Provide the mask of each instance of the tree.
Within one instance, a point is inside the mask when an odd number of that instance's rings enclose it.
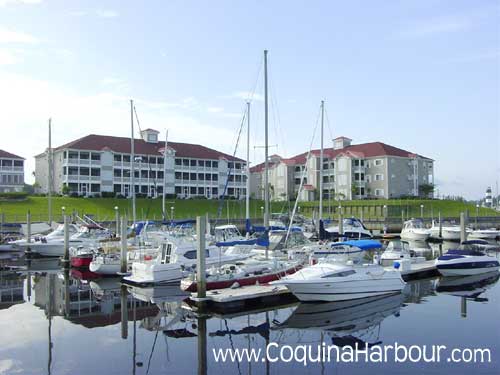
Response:
[[[64,184],[61,189],[61,193],[64,195],[68,195],[70,191],[69,186],[65,184]]]
[[[419,189],[420,195],[424,197],[428,197],[434,192],[435,188],[436,187],[432,184],[421,184],[420,186],[419,184]]]

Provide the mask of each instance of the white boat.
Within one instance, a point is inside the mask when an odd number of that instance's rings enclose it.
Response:
[[[500,235],[500,231],[495,229],[496,228],[492,228],[490,229],[483,229],[473,230],[468,234],[468,238],[473,239],[482,239],[489,240],[487,239],[493,240],[499,237]]]
[[[439,235],[439,223],[434,221],[433,220],[430,230],[430,237],[437,239],[440,239],[454,241],[460,241],[461,231],[459,225],[454,224],[450,222],[443,222],[441,230],[441,238]],[[466,228],[466,236],[471,233],[470,229]]]
[[[342,226],[342,236],[339,232],[339,225],[326,227],[325,230],[328,233],[329,237],[337,238],[342,237],[356,239],[370,239],[373,237],[371,233],[363,224],[359,219],[353,217],[343,219]]]
[[[338,242],[317,243],[302,247],[302,249],[294,251],[294,257],[300,254],[302,254],[309,257],[311,263],[315,263],[320,259],[334,256],[338,261],[341,257],[343,261],[352,260],[360,261],[363,257],[366,251],[370,250],[374,250],[382,248],[382,245],[379,241],[366,239],[364,240],[353,240]]]
[[[111,253],[96,252],[92,260],[89,265],[89,270],[92,272],[105,275],[115,275],[120,272],[121,266],[121,256],[120,252],[109,252]],[[127,270],[130,271],[133,262],[150,261],[158,255],[158,248],[132,248],[127,251]]]
[[[462,245],[457,249],[450,250],[445,254],[437,258],[435,262],[437,270],[444,276],[459,276],[474,275],[496,271],[500,269],[499,260],[480,251],[476,247],[469,245]]]
[[[32,248],[37,246],[41,244],[46,244],[53,241],[57,241],[64,240],[64,224],[59,224],[56,229],[44,236],[37,235],[32,237],[29,244],[26,239],[22,239],[8,242],[10,243],[7,244],[12,246],[12,250],[17,251],[25,251],[28,247]],[[79,225],[74,224],[70,224],[68,227],[70,237],[79,232],[81,228]]]
[[[180,283],[180,280],[195,270],[197,259],[197,253],[196,244],[183,242],[176,243],[172,242],[168,242],[161,245],[160,250],[155,258],[149,261],[133,262],[131,269],[132,274],[124,278],[124,281],[135,284]],[[221,249],[215,246],[207,246],[205,262],[207,266],[229,263],[248,258],[250,254],[245,254],[225,255]]]
[[[101,241],[111,237],[111,232],[98,226],[85,225],[80,227],[78,232],[73,235],[69,238],[69,247],[94,247]],[[64,238],[57,238],[55,239],[38,241],[29,245],[30,252],[43,256],[60,256],[64,255]]]
[[[496,271],[481,274],[458,277],[444,277],[439,280],[436,285],[436,291],[440,293],[444,293],[460,297],[464,297],[475,298],[496,283],[500,277],[500,273]]]
[[[423,224],[422,220],[418,219],[410,219],[412,220],[404,221],[403,228],[401,232],[401,239],[418,240],[427,240],[430,235],[430,230],[425,228],[424,224]]]
[[[351,260],[346,263],[331,261],[327,258],[319,263],[301,270],[292,275],[286,277],[279,281],[273,282],[270,284],[284,285],[301,301],[338,301],[370,297],[380,295],[400,292],[406,284],[401,277],[401,272],[394,270],[387,270],[377,264],[370,264],[354,265]]]
[[[391,241],[388,245],[385,250],[380,257],[380,264],[383,266],[393,266],[395,261],[408,260],[412,263],[420,263],[426,260],[426,258],[421,256],[417,256],[416,252],[410,248],[409,242],[405,241]]]

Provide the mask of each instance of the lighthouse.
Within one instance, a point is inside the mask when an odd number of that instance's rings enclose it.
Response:
[[[491,187],[489,187],[486,189],[485,198],[485,207],[492,207],[492,191]]]

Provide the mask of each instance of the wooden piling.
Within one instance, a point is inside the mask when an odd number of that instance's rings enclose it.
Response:
[[[462,212],[460,214],[460,241],[461,243],[466,240],[466,223],[465,214],[466,213]]]
[[[122,339],[127,339],[128,337],[128,316],[127,295],[127,289],[125,285],[122,285],[121,288],[120,292],[121,312],[121,335]]]
[[[343,220],[342,209],[343,208],[339,207],[338,218],[339,223],[338,226],[339,236],[342,236],[344,234],[343,231]]]
[[[197,346],[198,352],[198,374],[203,375],[207,374],[207,328],[206,317],[199,317],[198,320],[198,348]]]
[[[67,267],[70,259],[69,252],[69,219],[68,217],[65,213],[63,218],[64,222],[64,247],[63,264],[64,262],[66,267]]]
[[[31,239],[31,214],[29,210],[28,209],[27,216],[27,228],[26,239],[28,246],[26,247],[30,247]]]
[[[442,238],[442,222],[441,211],[438,212],[439,226],[439,238]]]
[[[127,271],[127,219],[125,215],[121,220],[121,235],[120,233],[121,241],[121,250],[120,255],[121,259],[120,266],[120,272],[124,275]]]
[[[197,298],[206,298],[206,268],[205,255],[206,247],[205,243],[206,239],[205,232],[206,234],[206,225],[205,218],[198,216],[196,219],[197,245]]]

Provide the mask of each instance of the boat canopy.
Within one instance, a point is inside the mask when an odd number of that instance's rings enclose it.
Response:
[[[216,242],[216,246],[221,247],[225,247],[241,245],[254,245],[267,247],[270,244],[268,234],[267,232],[264,232],[264,234],[258,238],[241,240],[225,241]]]
[[[374,240],[348,240],[350,241],[336,242],[331,243],[331,247],[341,246],[345,246],[346,245],[360,248],[362,250],[378,249],[382,248],[382,244],[378,241]]]

